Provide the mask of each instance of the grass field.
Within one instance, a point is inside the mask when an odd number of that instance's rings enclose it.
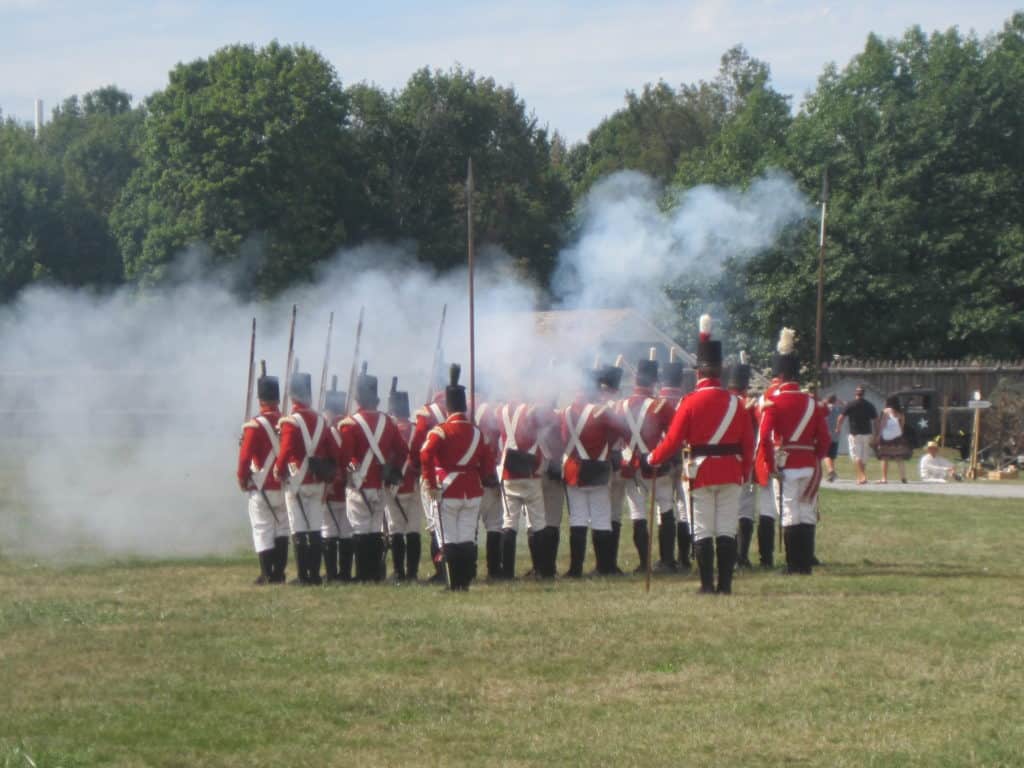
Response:
[[[633,577],[475,587],[465,596],[426,587],[253,588],[255,565],[249,554],[226,560],[120,562],[66,568],[15,559],[0,560],[0,766],[597,765],[650,766],[1021,766],[1024,762],[1024,574],[1020,563],[1022,512],[1020,502],[828,491],[824,495],[825,520],[819,532],[819,555],[828,564],[810,578],[755,572],[738,576],[732,598],[697,597],[695,576],[658,578],[649,596]],[[631,569],[635,556],[625,535],[621,564]]]

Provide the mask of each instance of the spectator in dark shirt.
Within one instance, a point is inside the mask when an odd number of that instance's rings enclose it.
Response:
[[[833,482],[837,476],[835,468],[835,460],[838,454],[838,433],[835,428],[845,403],[837,399],[836,394],[832,394],[825,400],[826,414],[826,421],[831,439],[829,450],[824,462],[827,472],[827,478],[829,482]]]
[[[867,483],[866,464],[869,449],[877,442],[877,428],[878,414],[876,409],[864,396],[864,386],[858,386],[855,391],[855,399],[846,405],[836,424],[834,435],[839,436],[844,421],[849,418],[849,437],[848,444],[850,456],[856,468],[858,485]]]

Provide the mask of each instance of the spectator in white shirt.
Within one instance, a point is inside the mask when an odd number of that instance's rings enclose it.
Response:
[[[939,444],[934,440],[927,443],[925,453],[921,458],[919,466],[921,479],[926,482],[946,482],[951,479],[959,480],[963,479],[956,473],[954,464],[945,458],[938,456]]]

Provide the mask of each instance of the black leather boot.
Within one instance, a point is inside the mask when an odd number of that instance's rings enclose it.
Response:
[[[581,578],[583,574],[583,566],[585,558],[587,534],[587,528],[584,526],[572,526],[570,530],[570,565],[564,576],[568,578]]]
[[[684,572],[689,572],[691,568],[691,551],[693,548],[693,543],[688,520],[677,521],[676,529],[679,551],[679,569]]]
[[[431,559],[434,569],[434,574],[427,582],[431,584],[447,584],[448,578],[442,549],[438,544],[438,537],[435,531],[430,534],[430,549]]]
[[[287,536],[275,537],[274,544],[274,566],[272,583],[285,583],[286,579],[286,571],[288,559],[289,539]]]
[[[613,576],[622,573],[619,570],[615,561],[615,535],[614,531],[595,531],[596,543],[595,548],[598,554],[597,567],[596,571],[599,575],[608,576]]]
[[[421,556],[421,535],[417,533],[406,534],[406,577],[409,582],[416,582],[418,579],[418,572]]]
[[[710,538],[705,538],[694,542],[695,556],[700,577],[701,585],[698,594],[714,594],[714,540]]]
[[[635,574],[642,574],[646,573],[649,554],[648,525],[646,520],[633,520],[633,541],[638,554],[639,564],[634,571]]]
[[[624,574],[619,567],[617,558],[619,550],[621,531],[621,523],[614,520],[611,524],[611,537],[609,541],[608,550],[609,568],[608,575]]]
[[[739,521],[737,543],[738,552],[737,561],[738,568],[751,568],[752,565],[749,559],[749,552],[753,534],[753,520],[749,518],[740,518]]]
[[[814,535],[816,526],[811,524],[801,524],[797,527],[799,530],[798,534],[799,544],[799,560],[798,562],[800,574],[811,575],[813,571],[814,559],[813,549],[814,545]]]
[[[486,535],[486,558],[487,574],[489,579],[500,579],[502,575],[501,562],[501,550],[502,534],[499,532],[488,531]]]
[[[786,564],[786,574],[794,574],[800,572],[799,557],[799,535],[798,526],[783,526],[783,536]]]
[[[254,582],[254,585],[264,585],[272,583],[274,571],[275,549],[271,549],[263,550],[258,553],[258,560],[260,568],[260,574]]]
[[[815,546],[816,542],[816,525],[810,525],[809,541],[810,551],[810,562],[812,567],[822,565],[821,561],[816,556]]]
[[[406,540],[404,535],[398,534],[391,535],[391,545],[392,561],[395,580],[400,582],[405,581],[407,577],[406,570]]]
[[[539,579],[554,579],[556,575],[557,529],[549,526],[541,529],[535,534],[537,554],[536,572]]]
[[[443,557],[447,571],[447,580],[449,591],[458,591],[461,587],[461,583],[464,571],[464,565],[459,556],[457,545],[453,544],[445,544],[443,548]]]
[[[368,544],[368,559],[369,581],[378,582],[386,579],[385,552],[385,542],[383,533],[367,534]]]
[[[737,551],[737,543],[735,538],[730,536],[716,537],[716,548],[718,579],[717,593],[722,594],[731,594],[731,586],[736,563]]]
[[[528,526],[527,531],[527,542],[531,563],[531,567],[528,572],[523,575],[526,578],[539,576],[538,564],[539,560],[538,547],[539,542],[544,538],[542,537],[538,538],[538,532]]]
[[[676,533],[675,517],[672,511],[664,511],[660,513],[658,530],[659,560],[655,566],[655,570],[661,572],[675,572],[677,568],[677,563],[674,556]]]
[[[308,570],[307,566],[308,558],[308,546],[306,542],[306,535],[302,533],[293,534],[292,543],[295,554],[296,571],[297,573],[296,578],[289,582],[290,585],[303,585],[307,583],[308,575]]]
[[[760,516],[758,520],[758,531],[757,531],[759,555],[761,568],[766,569],[771,569],[774,565],[774,553],[775,523],[774,519],[764,516]]]
[[[517,536],[516,530],[506,528],[502,532],[501,546],[502,546],[501,552],[502,578],[509,580],[515,579],[515,563]]]
[[[323,551],[325,574],[325,580],[330,583],[338,581],[339,577],[339,539],[335,537],[328,537],[323,540]]]
[[[307,533],[308,545],[308,562],[307,566],[309,583],[313,585],[320,585],[323,583],[320,573],[323,548],[323,542],[321,533],[318,531]]]
[[[353,565],[355,550],[353,537],[339,539],[338,545],[339,557],[339,582],[351,582],[353,578]]]

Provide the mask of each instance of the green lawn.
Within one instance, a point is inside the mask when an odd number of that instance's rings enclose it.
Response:
[[[639,578],[475,587],[463,596],[424,587],[254,588],[255,566],[249,554],[226,560],[122,562],[66,568],[15,559],[0,562],[0,766],[595,765],[1018,766],[1024,764],[1024,575],[1020,562],[1020,502],[828,491],[818,553],[827,565],[810,578],[755,572],[738,576],[732,598],[697,597],[695,576],[658,578],[647,596]],[[621,564],[630,570],[636,561],[627,534]]]

